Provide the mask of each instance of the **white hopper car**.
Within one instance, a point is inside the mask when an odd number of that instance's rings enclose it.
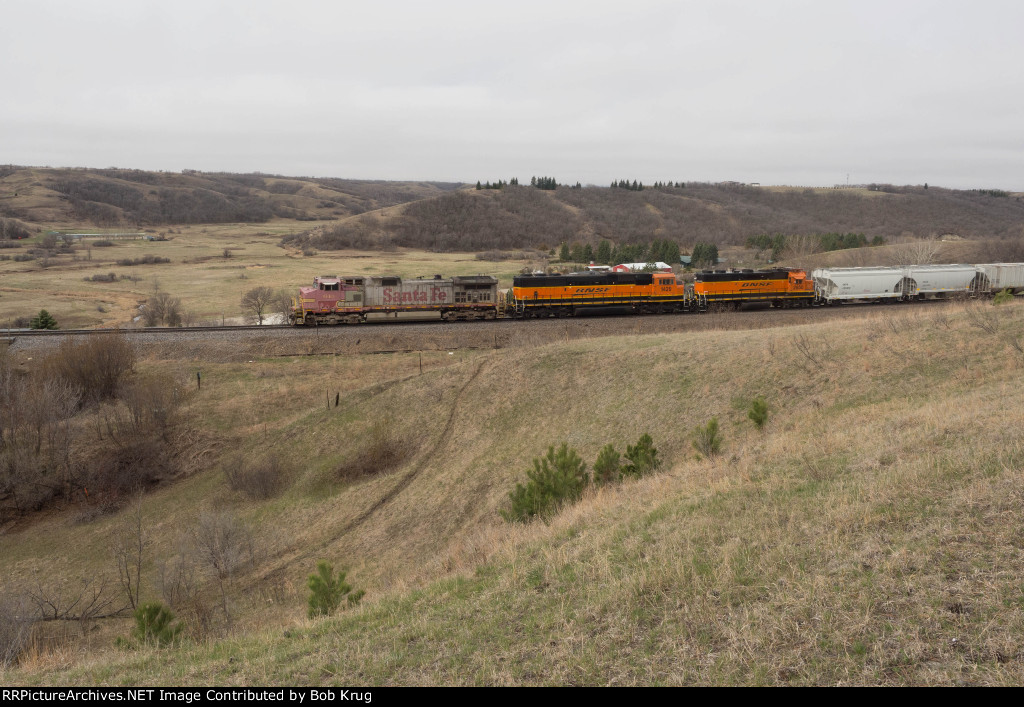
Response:
[[[979,290],[997,292],[1005,289],[1009,289],[1016,294],[1024,291],[1024,263],[995,263],[993,264],[982,264],[975,266],[982,271],[979,281]]]
[[[961,265],[916,265],[883,267],[823,268],[812,271],[817,302],[831,304],[844,301],[901,301],[915,299],[939,299],[954,296],[989,294],[1008,288],[1015,292],[1024,290],[1024,263]]]

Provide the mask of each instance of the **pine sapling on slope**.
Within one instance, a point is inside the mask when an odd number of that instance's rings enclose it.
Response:
[[[768,418],[768,408],[767,403],[764,398],[759,396],[752,401],[748,413],[748,418],[754,423],[758,430],[762,429]]]
[[[634,446],[628,446],[625,456],[629,463],[622,468],[622,476],[640,477],[656,470],[662,462],[657,458],[657,451],[649,434],[643,434]]]
[[[183,627],[181,623],[173,624],[176,615],[159,602],[151,602],[140,605],[134,612],[135,626],[132,635],[143,644],[150,644],[158,646],[171,644],[176,641]]]
[[[620,455],[614,448],[613,444],[609,444],[604,447],[600,451],[594,465],[594,484],[600,486],[615,482],[620,479],[620,474],[621,460]]]
[[[551,517],[563,504],[573,502],[579,499],[589,482],[586,466],[575,450],[568,447],[567,443],[563,443],[557,452],[552,445],[545,457],[533,459],[534,469],[528,472],[528,481],[526,485],[517,484],[516,489],[510,493],[511,508],[501,511],[502,516],[509,521],[526,522],[537,516],[544,518]]]
[[[349,605],[355,605],[365,594],[364,590],[352,591],[352,587],[345,582],[346,573],[340,570],[335,576],[332,565],[324,561],[317,563],[317,572],[309,576],[308,585],[311,592],[308,602],[308,617],[313,618],[332,614],[340,606],[342,599],[346,597]]]
[[[722,440],[719,431],[719,426],[717,417],[713,417],[704,428],[699,427],[694,430],[693,446],[700,453],[708,457],[712,457],[716,455],[720,452]]]

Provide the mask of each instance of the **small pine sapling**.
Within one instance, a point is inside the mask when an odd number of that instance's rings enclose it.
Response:
[[[149,602],[138,607],[134,613],[135,625],[132,636],[143,644],[159,646],[173,644],[178,638],[183,626],[180,622],[174,623],[175,615],[160,602]]]
[[[533,459],[534,469],[528,472],[528,481],[526,485],[517,484],[516,489],[509,494],[511,504],[509,509],[502,510],[501,515],[508,521],[526,522],[538,516],[546,518],[553,514],[564,504],[578,500],[589,482],[586,466],[575,450],[568,447],[567,443],[563,443],[557,452],[552,445],[545,457]]]
[[[748,418],[754,423],[758,430],[762,430],[768,418],[768,408],[767,403],[763,397],[757,396],[751,403],[748,413]]]
[[[712,457],[716,455],[720,452],[722,440],[719,431],[719,426],[717,417],[713,417],[705,427],[698,427],[694,431],[693,447],[701,454],[707,457]]]
[[[643,434],[634,446],[627,446],[626,459],[630,462],[622,468],[622,476],[640,477],[656,470],[662,462],[657,458],[657,451],[649,434]]]
[[[308,617],[313,618],[332,614],[340,605],[343,598],[347,597],[348,606],[356,605],[365,593],[362,589],[352,593],[352,587],[345,582],[346,573],[340,570],[335,576],[332,564],[322,561],[317,564],[317,572],[309,576],[308,585],[311,592],[308,602]]]
[[[608,484],[619,480],[621,462],[620,455],[614,448],[613,444],[608,444],[600,450],[594,465],[594,483],[599,486]]]

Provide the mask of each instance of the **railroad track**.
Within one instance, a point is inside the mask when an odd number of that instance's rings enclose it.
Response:
[[[296,329],[290,325],[235,325],[233,326],[202,326],[173,328],[169,327],[146,327],[91,329],[26,330],[6,329],[0,329],[0,338],[41,337],[77,336],[100,335],[114,333],[140,334],[172,335],[192,332],[199,333],[257,331]]]

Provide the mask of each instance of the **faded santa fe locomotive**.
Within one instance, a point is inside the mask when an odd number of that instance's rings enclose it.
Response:
[[[298,298],[292,300],[291,323],[298,325],[333,325],[341,323],[353,324],[372,319],[395,319],[415,313],[451,321],[459,320],[496,318],[498,303],[496,278],[484,275],[466,276],[405,279],[389,276],[315,276],[312,287],[300,287]]]

